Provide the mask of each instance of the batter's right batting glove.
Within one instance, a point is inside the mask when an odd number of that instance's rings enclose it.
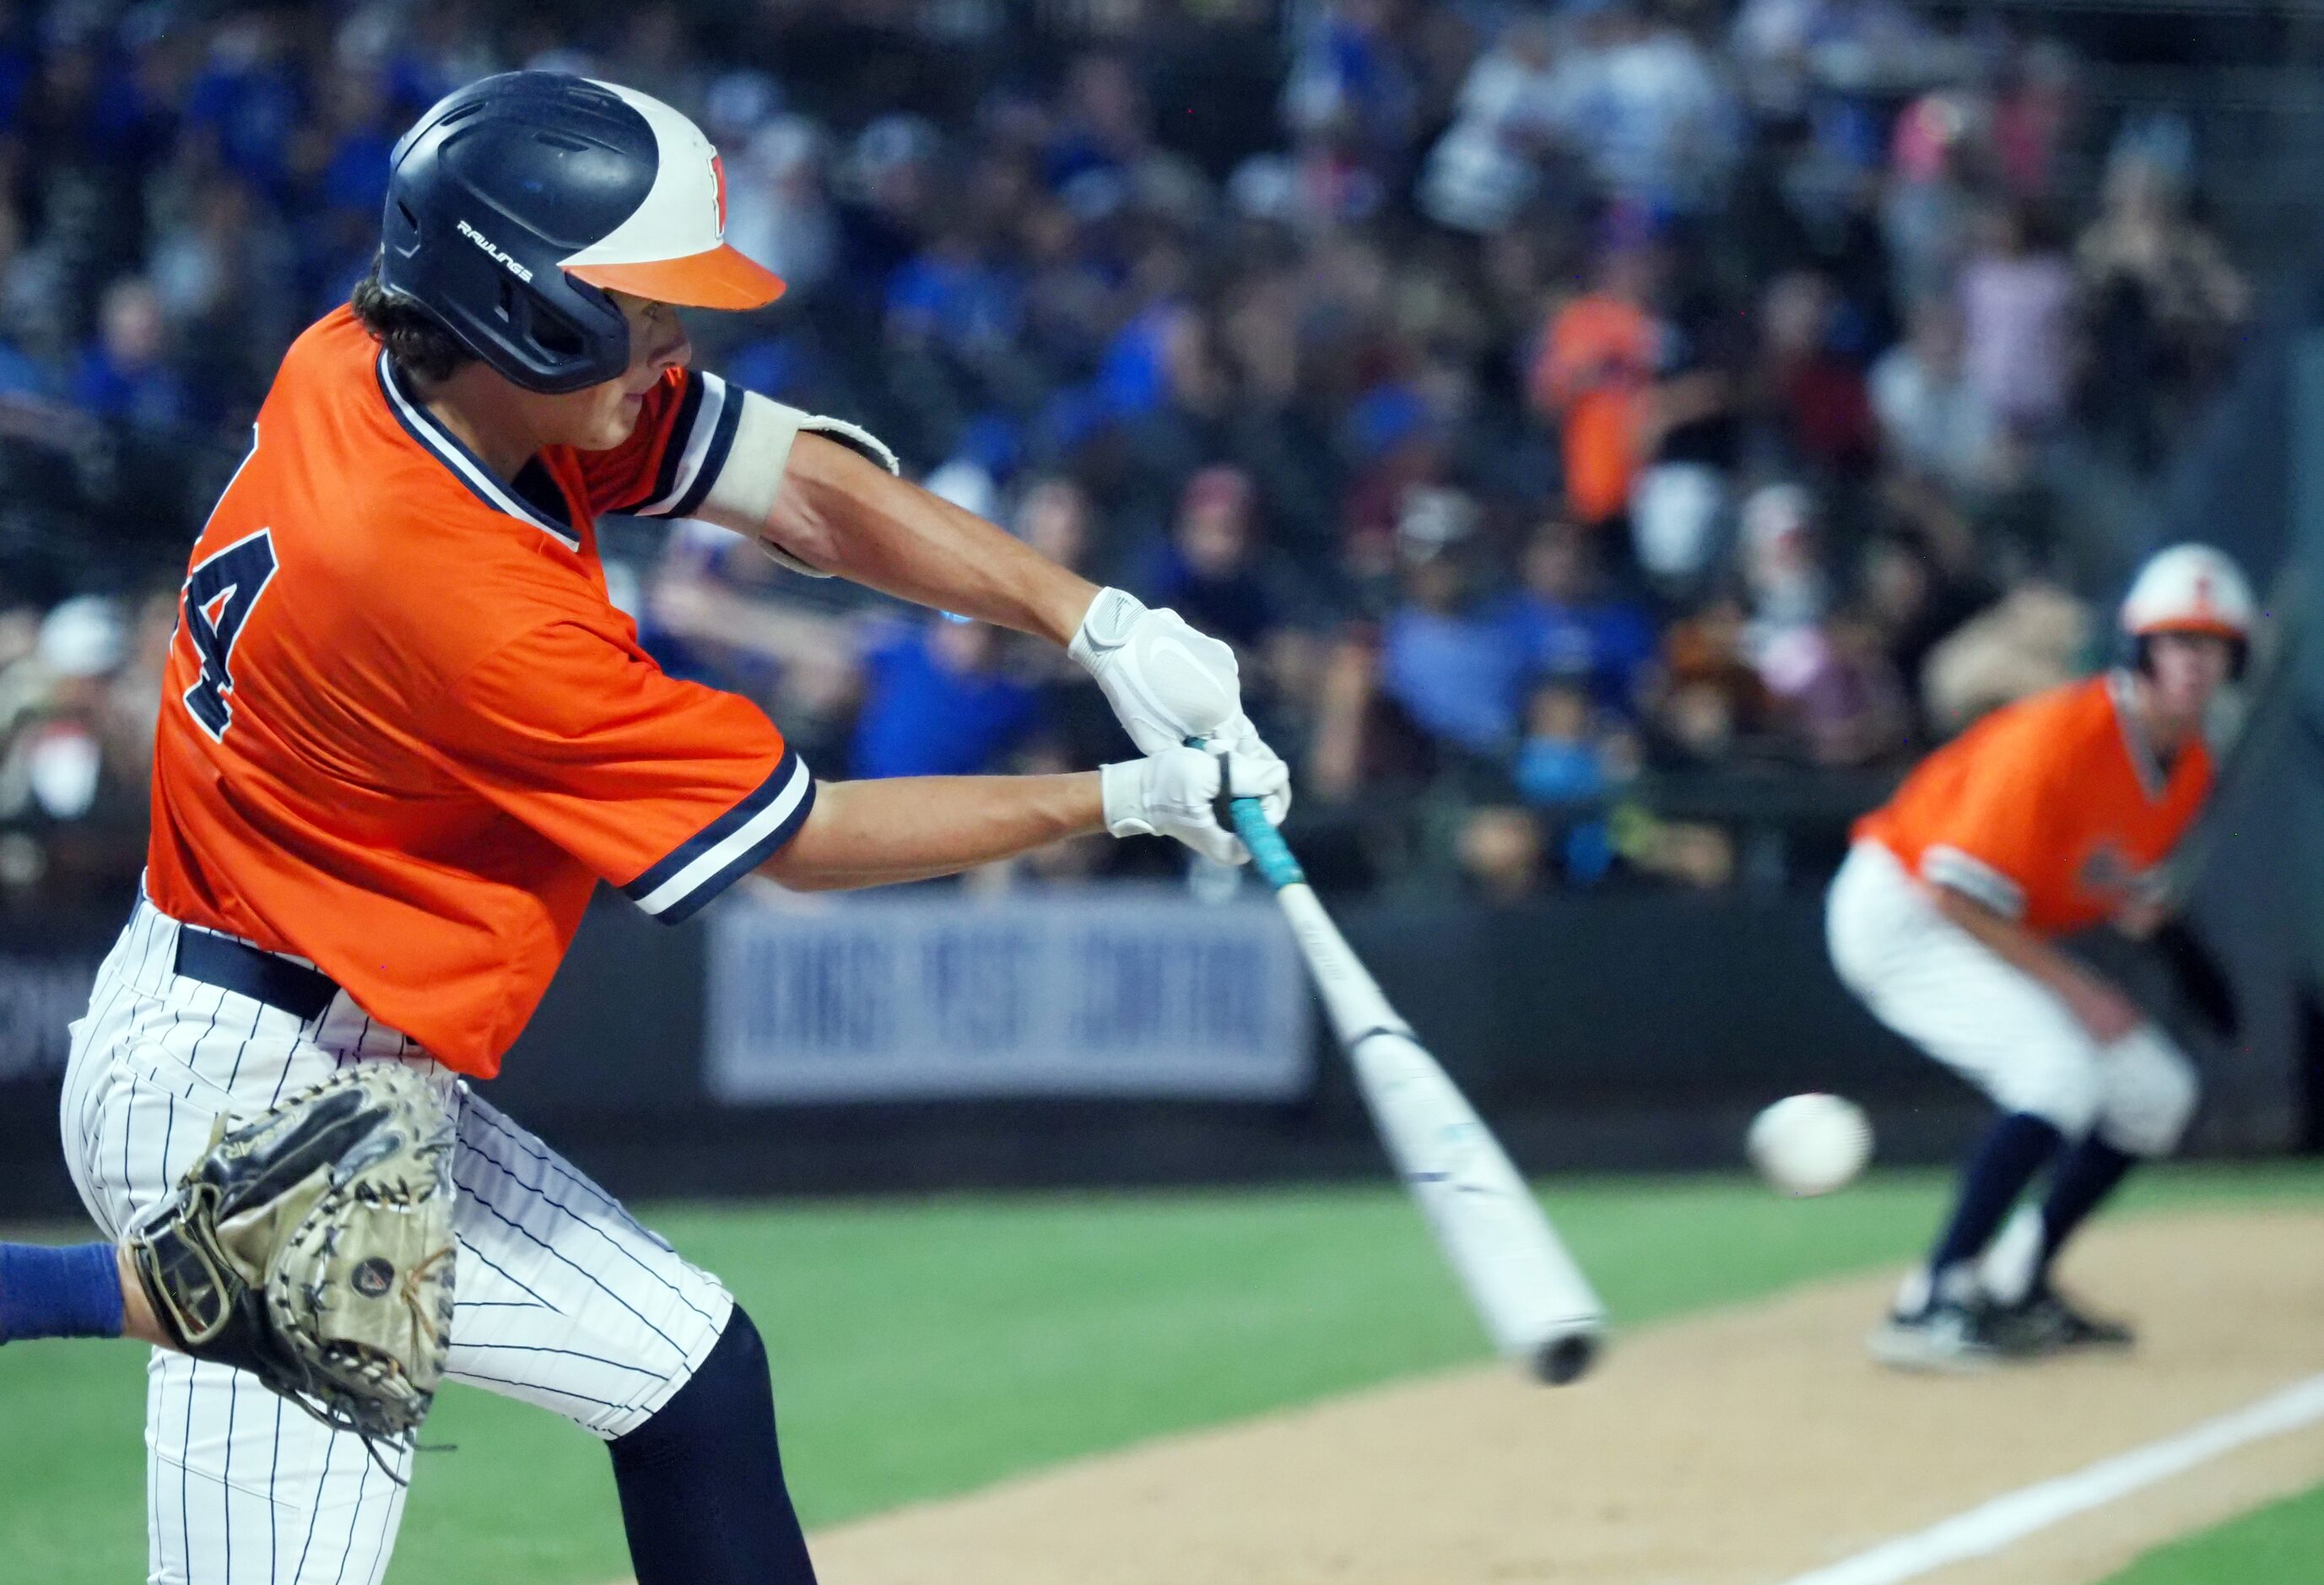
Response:
[[[1288,775],[1280,759],[1252,752],[1247,746],[1230,749],[1176,746],[1140,760],[1103,766],[1101,772],[1106,827],[1115,836],[1159,834],[1174,837],[1217,863],[1240,864],[1250,856],[1240,839],[1221,821],[1221,791],[1230,781],[1235,796],[1267,798],[1284,793]]]

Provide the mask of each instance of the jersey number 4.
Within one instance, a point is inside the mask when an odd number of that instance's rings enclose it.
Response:
[[[278,567],[269,530],[261,531],[226,548],[192,568],[185,587],[182,620],[200,662],[200,676],[182,696],[187,708],[212,739],[222,739],[233,718],[226,696],[234,688],[229,659],[251,611]]]

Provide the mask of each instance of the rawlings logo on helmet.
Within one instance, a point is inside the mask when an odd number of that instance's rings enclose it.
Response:
[[[455,222],[457,231],[524,281],[531,282],[534,272],[476,231],[465,218]]]

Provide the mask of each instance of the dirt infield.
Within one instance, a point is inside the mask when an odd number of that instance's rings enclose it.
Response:
[[[2144,1335],[2133,1359],[2077,1360],[1970,1378],[1914,1379],[1883,1374],[1865,1361],[1860,1340],[1890,1289],[1889,1278],[1834,1285],[1620,1339],[1598,1377],[1571,1389],[1536,1389],[1496,1368],[1393,1385],[1306,1409],[1147,1446],[824,1533],[816,1552],[828,1585],[1776,1585],[2000,1496],[2178,1432],[2324,1368],[2324,1213],[2286,1211],[2152,1219],[2097,1230],[2068,1276],[2083,1291],[2135,1313]],[[2236,1451],[2139,1496],[2065,1521],[1992,1558],[1924,1576],[1941,1585],[2087,1585],[2155,1543],[2324,1479],[2324,1427],[2314,1426]]]

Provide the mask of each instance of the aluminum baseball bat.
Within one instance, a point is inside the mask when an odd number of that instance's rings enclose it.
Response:
[[[1449,1076],[1393,1009],[1315,897],[1296,859],[1255,798],[1235,798],[1230,804],[1233,824],[1289,922],[1379,1136],[1499,1351],[1552,1385],[1571,1382],[1590,1368],[1601,1347],[1606,1319],[1602,1304],[1502,1147]]]

